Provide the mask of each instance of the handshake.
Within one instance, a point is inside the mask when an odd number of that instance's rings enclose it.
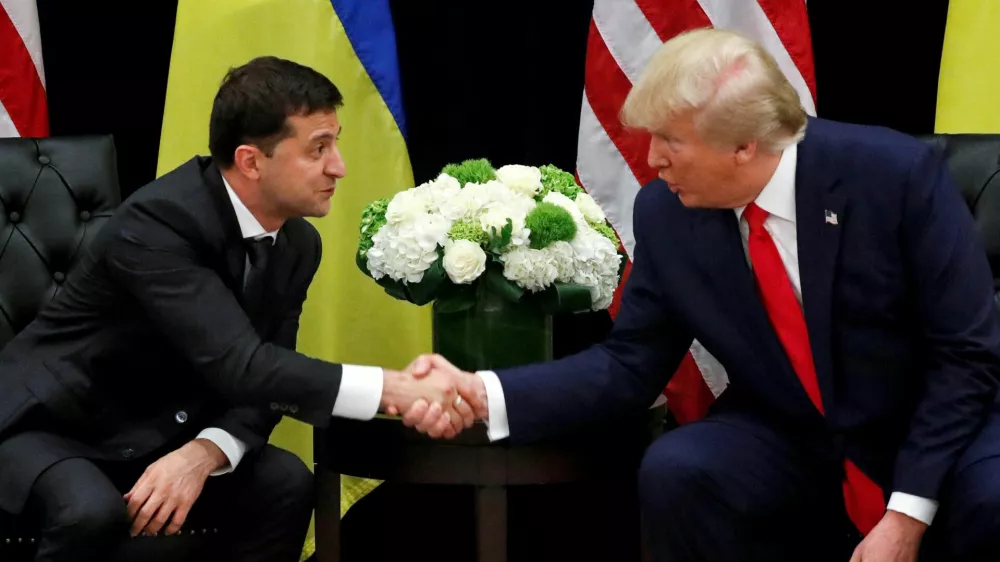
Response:
[[[477,375],[460,370],[441,356],[435,355],[420,355],[402,371],[383,370],[383,388],[380,410],[390,415],[402,415],[404,424],[432,437],[452,438],[479,419],[486,419],[488,415],[486,391],[482,379]]]

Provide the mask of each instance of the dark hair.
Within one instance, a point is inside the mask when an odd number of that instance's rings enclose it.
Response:
[[[343,105],[343,95],[328,78],[309,67],[287,60],[271,56],[256,58],[241,66],[229,69],[214,100],[209,126],[209,146],[212,157],[219,166],[227,168],[233,164],[236,148],[242,144],[254,144],[270,157],[277,143],[293,134],[286,120],[290,115],[307,115],[320,111],[334,111]]]

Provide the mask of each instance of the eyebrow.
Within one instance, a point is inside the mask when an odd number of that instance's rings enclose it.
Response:
[[[335,132],[325,131],[313,134],[310,138],[311,142],[312,141],[318,140],[326,138],[338,138],[343,129],[343,126]]]

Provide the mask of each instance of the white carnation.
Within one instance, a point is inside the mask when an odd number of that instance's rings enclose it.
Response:
[[[443,266],[450,279],[456,284],[468,284],[475,280],[485,271],[486,255],[482,248],[476,243],[467,240],[447,241],[444,248]]]
[[[378,279],[387,275],[392,279],[409,283],[420,283],[424,273],[438,258],[437,246],[443,246],[448,240],[448,234],[452,223],[440,215],[426,213],[411,221],[384,225],[372,238],[373,246],[368,252],[368,268],[374,278]]]
[[[520,165],[506,165],[496,170],[497,179],[515,192],[529,197],[533,197],[542,189],[541,176],[540,170],[536,167]]]
[[[435,180],[422,184],[414,189],[420,198],[428,202],[429,212],[436,213],[440,212],[445,215],[451,220],[456,220],[443,212],[443,208],[447,206],[461,194],[461,187],[458,180],[446,174],[440,174]],[[449,209],[454,210],[453,206]]]
[[[504,268],[503,275],[509,280],[521,287],[532,292],[538,292],[550,286],[558,276],[556,261],[551,254],[543,250],[537,250],[522,246],[503,255]]]
[[[397,193],[390,201],[387,207],[386,214],[386,219],[389,224],[396,224],[415,220],[422,215],[426,215],[429,211],[432,203],[428,193],[417,188],[413,188]]]
[[[578,226],[582,226],[586,225],[586,221],[582,212],[575,202],[560,192],[551,191],[543,198],[543,202],[554,204],[566,210],[571,216]]]
[[[579,193],[574,201],[586,220],[593,223],[604,223],[606,219],[605,214],[602,209],[592,197],[586,193]]]

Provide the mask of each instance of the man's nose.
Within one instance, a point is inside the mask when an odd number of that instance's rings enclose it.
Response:
[[[330,177],[339,178],[343,178],[346,174],[346,164],[339,151],[340,150],[333,150],[325,169],[325,174]]]

